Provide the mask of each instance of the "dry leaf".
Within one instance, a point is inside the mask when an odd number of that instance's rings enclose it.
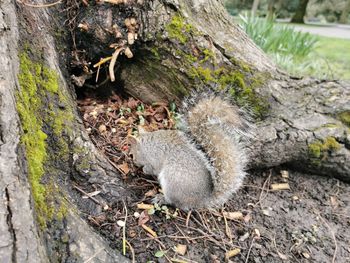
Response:
[[[150,220],[150,217],[147,211],[145,209],[140,215],[138,219],[138,225],[142,225],[146,223]]]
[[[128,165],[125,161],[123,164],[116,166],[126,174],[128,174],[130,170]]]
[[[178,244],[177,246],[176,244],[175,251],[175,252],[183,256],[184,256],[187,250],[187,246],[182,244]]]
[[[144,194],[146,197],[154,197],[157,193],[157,189],[155,188],[153,189],[152,189],[148,191]]]
[[[100,125],[98,129],[100,133],[104,133],[107,129],[105,125],[103,124],[101,125]]]
[[[223,214],[227,219],[234,220],[243,220],[243,214],[241,212],[237,211],[235,212],[223,212]]]

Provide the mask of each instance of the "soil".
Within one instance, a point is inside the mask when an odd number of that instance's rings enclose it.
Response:
[[[304,174],[282,168],[276,168],[266,171],[250,172],[241,188],[224,207],[214,210],[196,210],[188,212],[178,210],[170,206],[158,206],[152,204],[152,200],[160,190],[155,179],[142,173],[140,169],[134,167],[127,153],[128,146],[126,138],[141,120],[145,126],[156,128],[173,128],[172,121],[174,115],[163,106],[143,105],[140,109],[141,102],[132,99],[123,100],[115,96],[113,100],[99,101],[91,99],[79,101],[86,127],[89,131],[93,142],[104,152],[118,170],[120,175],[128,187],[129,196],[125,196],[125,201],[120,200],[108,204],[109,210],[100,213],[88,215],[87,218],[93,227],[108,240],[112,248],[122,251],[126,247],[126,256],[139,262],[231,262],[350,262],[350,186],[336,179]],[[290,189],[272,191],[271,185],[284,183]],[[121,106],[129,109],[120,111]],[[118,129],[112,133],[112,126]],[[123,242],[124,230],[126,242]]]

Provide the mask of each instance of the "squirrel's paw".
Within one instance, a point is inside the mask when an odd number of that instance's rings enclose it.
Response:
[[[166,202],[164,194],[158,193],[158,195],[157,193],[153,199],[152,198],[152,203],[154,204],[158,204],[160,206],[167,204],[167,202]]]

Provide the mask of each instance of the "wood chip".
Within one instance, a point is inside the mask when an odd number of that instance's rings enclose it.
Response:
[[[288,179],[289,177],[289,172],[285,170],[282,170],[281,173],[282,178]]]
[[[310,254],[306,252],[302,252],[302,256],[303,254],[304,258],[309,259],[310,258]]]
[[[146,210],[154,208],[155,207],[151,204],[147,204],[142,203],[138,204],[137,203],[137,207],[138,209],[142,209]]]
[[[157,233],[154,231],[149,227],[143,224],[144,225],[141,225],[142,228],[154,237],[157,237]]]
[[[228,259],[235,256],[239,254],[241,250],[238,248],[234,248],[236,249],[233,249],[225,253],[225,257],[226,261],[230,260]]]
[[[223,212],[223,214],[227,219],[234,220],[243,220],[244,217],[243,216],[242,212],[237,211],[235,212]]]
[[[177,244],[175,248],[175,252],[183,256],[184,256],[187,250],[187,246],[182,244]]]
[[[271,186],[270,186],[272,191],[286,190],[290,190],[290,187],[288,183],[281,183],[279,184],[271,184]]]

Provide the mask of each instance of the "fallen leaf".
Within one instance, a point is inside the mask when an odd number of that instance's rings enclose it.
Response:
[[[146,197],[153,197],[157,194],[157,190],[158,189],[154,188],[148,191],[144,194]]]
[[[119,165],[117,165],[118,168],[124,172],[124,174],[128,174],[130,170],[129,166],[128,166],[127,162],[125,162]]]
[[[164,256],[165,254],[165,252],[161,250],[160,250],[155,253],[155,257],[160,258]]]
[[[103,124],[101,124],[98,129],[100,133],[104,133],[107,129],[105,125]]]
[[[149,221],[150,219],[149,215],[145,209],[140,215],[138,219],[138,225],[142,225]]]
[[[184,256],[187,250],[187,246],[182,244],[177,244],[175,248],[175,252],[183,256]]]
[[[227,219],[234,220],[243,220],[243,216],[242,212],[236,211],[238,212],[223,212],[223,214]]]

